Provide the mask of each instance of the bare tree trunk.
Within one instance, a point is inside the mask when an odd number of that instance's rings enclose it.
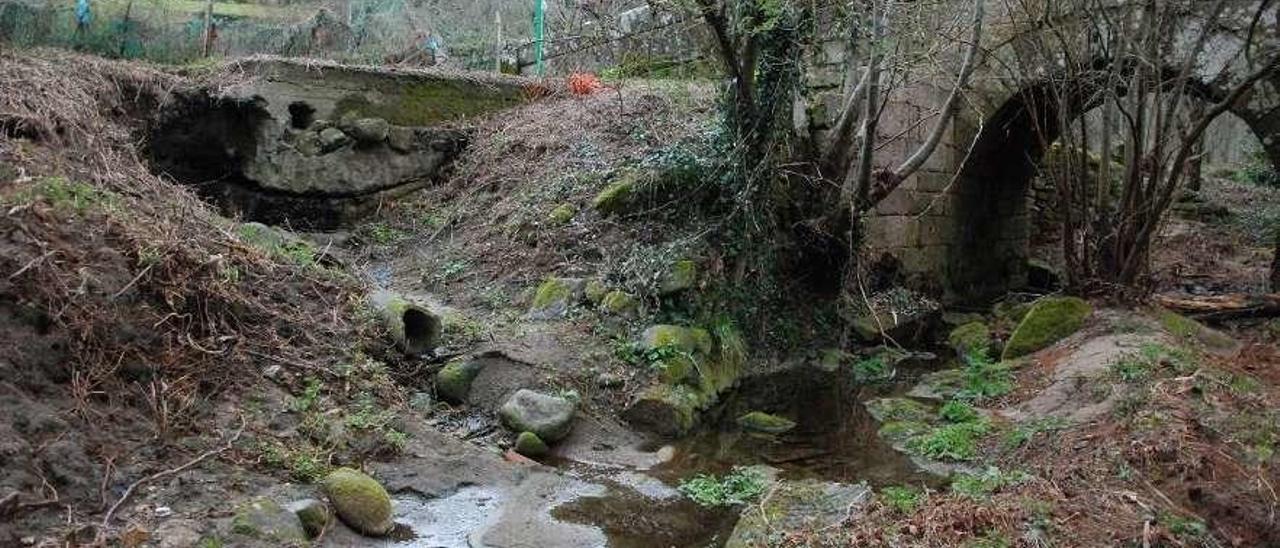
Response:
[[[1271,291],[1280,293],[1280,225],[1275,230],[1275,249],[1273,253],[1273,259],[1271,267],[1270,280]]]

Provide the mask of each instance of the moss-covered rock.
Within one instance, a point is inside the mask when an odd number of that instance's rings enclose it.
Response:
[[[1074,297],[1045,297],[1035,302],[1014,331],[1005,346],[1002,359],[1016,358],[1045,348],[1079,330],[1092,312],[1092,307],[1084,300]]]
[[[638,343],[638,348],[652,360],[650,366],[657,368],[663,381],[669,384],[677,384],[689,379],[697,379],[694,375],[704,364],[709,364],[714,348],[714,343],[710,333],[703,329],[669,325],[656,325],[644,330]]]
[[[882,423],[886,423],[895,421],[926,422],[932,420],[935,414],[932,408],[911,398],[890,397],[888,398],[879,398],[868,401],[865,405],[868,412],[876,420]]]
[[[979,322],[971,322],[960,326],[952,330],[948,337],[948,345],[962,356],[977,354],[985,357],[989,355],[991,344],[991,334],[985,323]]]
[[[644,430],[668,437],[680,437],[691,431],[696,424],[698,412],[714,401],[707,394],[696,388],[686,385],[674,385],[659,383],[650,386],[639,394],[635,400],[624,410],[623,417],[629,422]]]
[[[358,532],[372,536],[384,536],[393,529],[391,500],[385,488],[373,478],[359,471],[349,468],[339,468],[328,475],[323,482],[323,489],[342,521]]]
[[[635,298],[624,292],[619,290],[613,290],[604,295],[600,302],[600,309],[604,312],[611,315],[628,317],[633,315],[638,311],[639,303]]]
[[[231,523],[232,533],[277,544],[283,546],[301,546],[307,543],[308,537],[302,523],[296,514],[282,507],[271,499],[255,499],[239,506],[236,510]]]
[[[297,516],[310,539],[317,537],[327,528],[331,517],[328,507],[322,502],[316,499],[303,499],[291,503],[288,509]]]
[[[834,528],[861,512],[871,501],[871,490],[866,484],[849,484],[833,483],[812,479],[793,481],[782,481],[769,489],[769,495],[756,504],[747,505],[725,544],[725,548],[767,548],[778,544],[778,531],[821,531]]]
[[[1168,333],[1185,341],[1200,344],[1212,352],[1231,354],[1240,348],[1240,342],[1220,331],[1208,327],[1195,320],[1166,309],[1160,308],[1157,313],[1161,325]]]
[[[966,374],[963,368],[954,368],[932,372],[924,375],[918,383],[908,392],[908,396],[925,400],[946,401],[952,399],[961,391],[965,389],[967,382]]]
[[[436,390],[439,396],[446,401],[457,404],[467,403],[472,383],[482,370],[484,366],[480,361],[468,359],[460,359],[449,362],[436,374]]]
[[[593,278],[586,281],[584,285],[584,295],[589,302],[595,305],[599,305],[610,291],[606,285],[599,279]]]
[[[576,208],[570,204],[561,204],[552,210],[548,215],[548,223],[552,226],[560,226],[567,225],[573,218],[576,213]]]
[[[636,183],[633,177],[624,177],[611,184],[599,193],[593,201],[593,207],[603,214],[608,215],[624,214],[629,208],[636,192]]]
[[[788,419],[767,413],[757,411],[753,411],[737,418],[738,425],[746,431],[770,434],[780,434],[795,428],[796,423]]]
[[[544,280],[536,290],[530,308],[529,316],[534,319],[549,319],[562,317],[566,315],[573,304],[580,300],[583,294],[585,283],[582,279],[550,277]]]
[[[520,433],[517,438],[515,445],[515,451],[524,456],[532,458],[539,458],[546,455],[549,451],[549,449],[545,442],[536,434],[532,432],[525,431]]]
[[[554,443],[566,437],[570,432],[577,402],[570,398],[564,398],[541,393],[526,389],[520,389],[499,408],[499,415],[503,423],[512,430],[518,432],[531,432],[545,442]]]
[[[696,262],[687,259],[677,261],[669,266],[660,276],[659,293],[665,296],[681,292],[693,288],[697,282],[698,270]]]

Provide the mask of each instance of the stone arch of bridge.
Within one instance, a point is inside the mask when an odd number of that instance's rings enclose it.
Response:
[[[1061,74],[1046,74],[988,102],[997,106],[985,120],[968,122],[979,129],[972,138],[970,150],[958,168],[959,173],[951,198],[955,237],[950,253],[947,276],[952,294],[962,300],[976,301],[989,298],[1026,285],[1030,221],[1027,199],[1028,190],[1044,154],[1044,144],[1056,141],[1061,135],[1059,108],[1065,108],[1066,120],[1077,120],[1099,105],[1088,99],[1099,96],[1097,87],[1082,79],[1065,83]],[[1252,94],[1231,108],[1230,112],[1244,121],[1254,133],[1274,166],[1280,168],[1280,73],[1259,83]],[[1203,82],[1192,82],[1185,92],[1199,100],[1213,102],[1225,97],[1226,89]],[[1067,95],[1051,93],[1050,85],[1071,90]],[[1055,95],[1069,102],[1065,106],[1054,99]]]

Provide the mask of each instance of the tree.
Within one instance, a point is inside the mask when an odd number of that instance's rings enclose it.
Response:
[[[1041,152],[1057,141],[1075,158],[1068,173],[1049,173],[1058,190],[1063,228],[1063,251],[1069,284],[1079,291],[1094,286],[1141,290],[1145,284],[1153,240],[1193,166],[1205,132],[1212,121],[1240,103],[1260,81],[1280,71],[1280,52],[1258,39],[1257,26],[1273,2],[1259,1],[1251,17],[1224,17],[1228,2],[1136,2],[1120,5],[1099,0],[1076,0],[1042,5],[1023,2],[1013,16],[1045,28],[1026,42],[1010,68],[1020,73],[1031,67],[1058,66],[1062,69],[1023,90],[1023,99],[1036,114],[1031,116]],[[1079,120],[1084,111],[1106,104],[1119,115],[1122,151],[1119,182],[1088,176],[1089,135]],[[1214,73],[1204,74],[1206,47],[1222,48],[1224,37],[1237,37],[1241,48]],[[1112,156],[1109,145],[1102,152],[1100,162],[1109,166]]]

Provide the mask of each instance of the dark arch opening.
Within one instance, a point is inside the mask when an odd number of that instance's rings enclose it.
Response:
[[[402,318],[404,329],[404,349],[407,354],[417,355],[426,353],[434,349],[441,332],[441,326],[439,320],[426,312],[414,307],[407,307],[404,312]]]
[[[1012,96],[985,122],[970,154],[960,170],[959,183],[953,191],[953,215],[957,239],[951,250],[947,275],[952,293],[958,300],[976,302],[989,300],[1008,291],[1027,287],[1028,278],[1027,260],[1031,218],[1027,208],[1027,193],[1045,155],[1045,144],[1057,141],[1062,135],[1062,118],[1073,123],[1100,105],[1101,97],[1097,85],[1086,76],[1073,83],[1065,94],[1055,94],[1047,82],[1029,86]],[[1245,112],[1233,112],[1247,123],[1263,143],[1272,162],[1280,165],[1280,142],[1266,143],[1267,127],[1280,128],[1280,113],[1272,113],[1277,120],[1272,123]],[[1220,90],[1193,81],[1183,92],[1198,100],[1217,101],[1225,95]],[[1058,117],[1059,109],[1065,111],[1066,117]],[[1070,104],[1059,104],[1061,96]]]

